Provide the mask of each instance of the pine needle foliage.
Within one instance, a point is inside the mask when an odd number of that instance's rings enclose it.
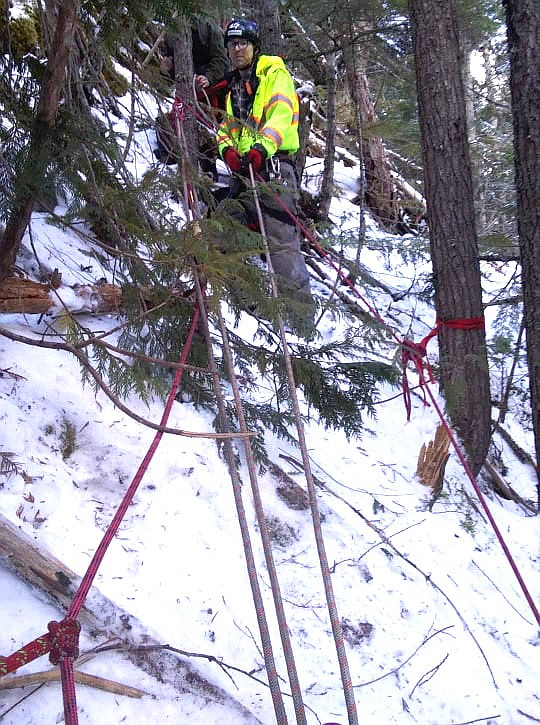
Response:
[[[219,304],[233,315],[228,329],[236,369],[252,399],[243,401],[248,428],[259,433],[251,445],[260,467],[268,465],[263,440],[266,429],[292,443],[290,398],[278,333],[280,317],[291,325],[304,311],[286,291],[273,299],[260,235],[231,222],[229,216],[213,206],[205,181],[194,176],[195,187],[212,213],[197,224],[188,224],[178,204],[171,204],[171,195],[183,187],[175,171],[154,169],[135,181],[124,161],[126,137],[116,131],[113,116],[119,107],[99,81],[101,71],[110,63],[109,51],[125,53],[150,21],[171,22],[175,13],[183,14],[210,9],[205,3],[163,1],[147,4],[137,1],[127,7],[107,2],[83,2],[81,41],[87,50],[80,78],[71,78],[70,91],[54,126],[43,135],[43,143],[31,146],[32,159],[26,141],[31,132],[37,139],[34,115],[41,85],[40,63],[10,75],[10,65],[0,65],[0,102],[9,120],[2,128],[4,193],[0,197],[0,214],[7,219],[21,193],[35,190],[36,183],[50,184],[55,194],[60,183],[71,203],[64,223],[84,220],[95,236],[96,253],[122,288],[123,324],[118,345],[125,350],[177,363],[192,321],[194,274],[206,282],[208,310],[211,322]],[[396,383],[397,375],[392,365],[373,362],[373,349],[381,329],[354,321],[346,338],[326,345],[294,345],[294,370],[305,399],[324,425],[343,429],[348,436],[360,433],[366,413],[372,416],[380,382]],[[83,379],[96,387],[89,365],[121,399],[133,394],[146,401],[153,395],[164,395],[169,389],[174,372],[147,360],[124,358],[93,341],[91,333],[70,317],[57,321],[57,328],[67,340],[84,348],[88,364],[83,366]],[[215,411],[215,396],[210,375],[185,371],[178,398]],[[202,369],[208,366],[207,345],[198,330],[187,362]],[[252,315],[259,325],[255,341],[247,343],[234,330],[243,315]],[[211,324],[212,342],[224,386],[227,379],[217,327]],[[339,301],[322,300],[318,302],[337,316],[351,316]],[[233,406],[226,409],[231,429],[239,429]],[[152,126],[153,118],[131,118],[138,128]],[[270,392],[267,399],[260,401],[261,377]]]
[[[328,428],[343,430],[348,437],[360,434],[363,426],[365,413],[374,417],[378,384],[385,382],[393,384],[397,384],[397,370],[390,365],[377,362],[336,362],[327,366],[321,366],[309,358],[293,358],[293,368],[297,385],[301,389],[308,404],[317,411],[320,421]]]

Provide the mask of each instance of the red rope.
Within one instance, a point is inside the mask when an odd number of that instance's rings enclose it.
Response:
[[[78,719],[73,671],[73,661],[78,657],[80,625],[77,619],[108,547],[114,537],[163,436],[163,432],[158,430],[126,493],[113,519],[100,543],[72,601],[66,617],[60,622],[51,621],[48,625],[49,632],[29,643],[8,657],[0,657],[0,677],[12,672],[50,651],[50,663],[60,665],[62,681],[64,708],[64,717],[66,725],[78,725]],[[176,372],[161,420],[161,427],[166,426],[183,374],[183,367],[178,367]],[[179,361],[181,365],[185,363],[189,354],[198,322],[199,310],[195,307],[190,327]]]
[[[486,500],[464,455],[436,400],[430,387],[426,386],[427,391],[443,425],[474,489],[510,565],[512,570],[533,613],[539,626],[540,624],[540,612],[533,599],[504,539],[489,508]]]
[[[62,688],[64,711],[64,722],[68,725],[78,725],[78,714],[76,698],[73,661],[72,657],[65,657],[60,661],[60,665]]]
[[[355,296],[361,300],[374,318],[387,329],[402,348],[407,347],[410,358],[419,372],[424,394],[428,394],[436,411],[443,425],[447,431],[451,442],[477,495],[514,574],[531,609],[539,626],[540,624],[540,613],[532,598],[506,543],[490,511],[486,501],[472,471],[445,418],[442,411],[425,379],[423,364],[419,365],[425,354],[425,348],[430,339],[436,335],[443,326],[452,329],[479,329],[484,327],[484,318],[465,318],[445,321],[437,320],[436,326],[423,339],[420,344],[405,340],[401,341],[375,308],[361,295],[352,281],[335,265],[327,251],[319,245],[314,236],[290,211],[275,192],[274,197],[295,223],[315,250],[334,268],[342,281],[349,286]],[[261,175],[257,174],[260,181],[264,181]],[[430,382],[432,382],[432,376],[430,371]]]
[[[13,672],[30,662],[48,653],[51,648],[50,634],[45,634],[29,643],[14,653],[6,657],[0,657],[0,677]]]
[[[424,405],[427,405],[427,401],[425,389],[428,382],[433,383],[434,379],[431,368],[428,362],[424,363],[423,358],[427,356],[427,343],[438,334],[442,327],[446,327],[450,329],[469,330],[484,329],[485,323],[483,316],[473,318],[458,318],[446,321],[437,320],[435,327],[418,343],[406,338],[402,343],[402,366],[403,370],[402,383],[403,396],[407,415],[407,421],[410,421],[412,406],[410,388],[407,376],[407,364],[412,361],[418,374],[420,387],[423,395]],[[427,381],[424,374],[425,369],[429,373]]]
[[[73,599],[67,615],[73,618],[78,616],[109,545],[115,535],[145,473],[163,436],[163,432],[158,430],[114,517],[98,547]],[[178,368],[176,372],[166,405],[161,420],[161,426],[166,426],[183,374],[183,368]],[[198,323],[199,311],[195,309],[186,341],[180,357],[180,365],[186,362]]]

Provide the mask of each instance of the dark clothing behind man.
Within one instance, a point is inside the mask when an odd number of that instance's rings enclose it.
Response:
[[[196,89],[202,102],[214,101],[211,92],[211,87],[224,78],[230,66],[224,43],[223,34],[219,26],[208,17],[194,16],[191,21],[192,39],[192,51]],[[175,132],[169,114],[160,114],[156,120],[156,132],[157,148],[154,153],[160,162],[177,164],[181,155]],[[217,177],[215,162],[217,151],[214,140],[202,131],[199,147],[201,172]],[[174,32],[167,32],[160,47],[162,58],[160,65],[162,73],[173,82],[175,77],[174,58],[174,50],[175,36]]]
[[[212,85],[223,78],[230,66],[224,43],[223,33],[217,24],[210,19],[200,16],[194,16],[191,21],[192,37],[192,53],[195,76],[204,76],[208,81],[208,85]],[[167,32],[160,48],[162,56],[173,59],[175,33]],[[174,80],[174,67],[172,66],[169,73],[171,80]]]

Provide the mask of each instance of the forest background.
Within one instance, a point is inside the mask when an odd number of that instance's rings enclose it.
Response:
[[[533,467],[533,457],[505,429],[505,418],[518,406],[522,425],[538,446],[538,206],[538,92],[539,85],[538,10],[532,3],[409,2],[344,4],[331,8],[315,3],[263,3],[220,8],[220,21],[240,12],[255,16],[262,27],[265,51],[283,53],[304,97],[305,156],[299,158],[299,171],[304,173],[306,157],[322,159],[319,184],[304,184],[303,217],[321,250],[335,260],[343,277],[371,293],[404,294],[434,306],[438,321],[483,317],[482,285],[498,271],[504,271],[504,286],[489,297],[496,310],[487,340],[484,329],[439,329],[439,359],[431,365],[442,386],[446,408],[472,468],[487,493],[514,503],[525,517],[538,512],[538,502],[506,480],[499,439]],[[190,328],[195,280],[201,274],[211,288],[210,317],[219,328],[219,303],[226,303],[236,322],[245,314],[245,296],[256,301],[254,318],[266,345],[253,345],[229,328],[237,371],[255,388],[260,372],[275,379],[275,406],[246,399],[246,424],[260,433],[252,448],[259,467],[270,465],[263,437],[267,431],[288,440],[295,413],[284,365],[271,347],[285,311],[279,301],[266,298],[266,271],[251,261],[253,239],[246,234],[245,247],[224,259],[205,245],[206,234],[223,224],[218,215],[193,225],[185,182],[186,169],[195,169],[195,113],[182,121],[186,162],[173,171],[151,163],[144,174],[134,173],[132,152],[138,133],[151,136],[156,108],[170,103],[154,51],[164,25],[179,28],[180,58],[189,59],[189,16],[210,9],[192,4],[120,5],[67,2],[4,6],[1,102],[3,106],[1,212],[5,226],[0,248],[1,310],[8,313],[50,313],[49,292],[64,288],[61,266],[53,269],[33,254],[30,219],[38,203],[61,228],[90,235],[107,275],[84,286],[100,313],[121,310],[124,319],[117,350],[110,349],[81,321],[65,296],[60,324],[40,338],[58,350],[78,351],[85,377],[117,397],[164,395],[172,377],[158,361],[174,362]],[[373,355],[388,345],[389,330],[325,276],[317,246],[306,247],[324,313],[349,322],[348,333],[338,339],[296,343],[293,348],[294,378],[310,411],[325,425],[358,437],[383,385],[397,384],[401,356]],[[391,290],[361,261],[371,249],[406,266],[431,257],[433,273],[419,275],[412,290]],[[203,409],[216,410],[216,392],[203,373],[210,354],[203,336],[194,341],[190,362],[195,369],[183,380],[183,395]],[[355,229],[332,216],[330,207],[336,192],[335,163],[359,167],[354,201],[359,211]],[[176,74],[176,94],[189,105],[194,103],[187,60]],[[219,433],[239,424],[238,410],[218,407],[215,424]],[[429,474],[435,502],[442,493],[446,455]],[[207,178],[192,177],[204,210],[213,204]],[[417,320],[413,313],[401,340],[416,339]],[[7,476],[20,473],[6,450],[2,470]],[[225,359],[218,353],[218,376],[230,381]],[[145,113],[138,98],[152,96]],[[380,227],[377,236],[370,234],[372,219]],[[418,350],[412,348],[412,361],[418,369]],[[74,284],[69,290],[79,299],[81,290]]]

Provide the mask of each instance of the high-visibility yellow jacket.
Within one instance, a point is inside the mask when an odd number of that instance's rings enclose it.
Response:
[[[269,158],[278,151],[293,154],[299,149],[298,123],[299,117],[299,104],[293,80],[282,59],[278,56],[260,55],[257,61],[256,74],[258,83],[249,117],[246,122],[240,123],[233,115],[230,90],[226,99],[226,116],[218,131],[217,138],[220,155],[228,145],[235,148],[242,157],[255,143],[262,144]]]

